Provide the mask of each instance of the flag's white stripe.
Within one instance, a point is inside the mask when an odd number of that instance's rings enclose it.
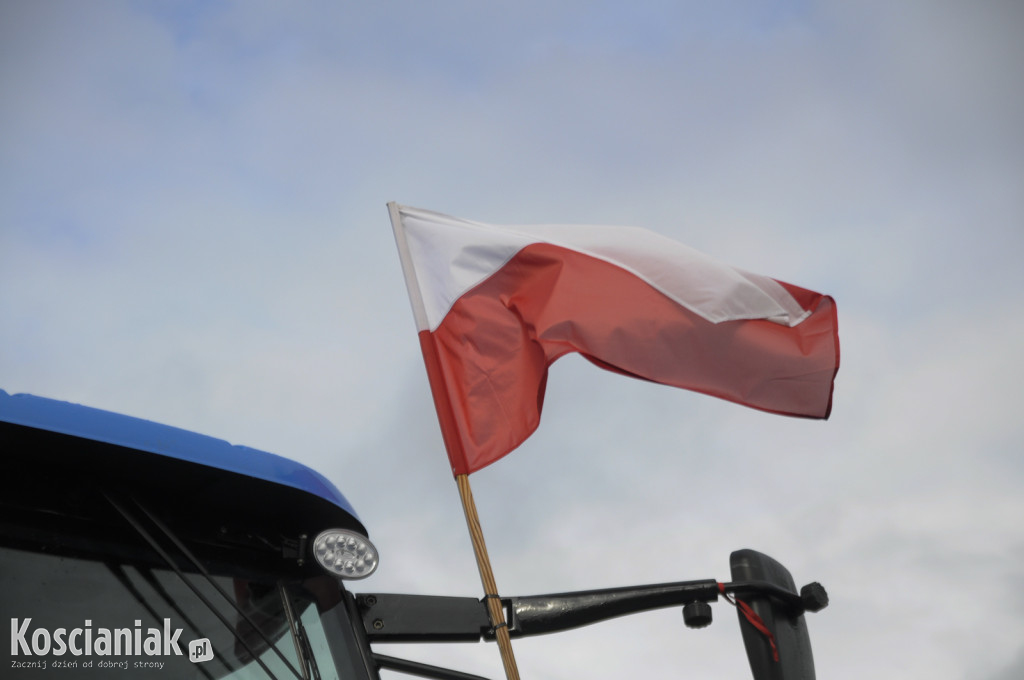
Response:
[[[770,278],[738,270],[689,247],[648,230],[638,228],[579,225],[490,225],[405,206],[392,207],[392,220],[396,210],[401,224],[395,226],[419,330],[436,330],[454,303],[465,293],[492,275],[527,245],[541,242],[577,251],[626,269],[687,309],[714,323],[746,319],[766,319],[793,327],[808,315],[784,288]]]

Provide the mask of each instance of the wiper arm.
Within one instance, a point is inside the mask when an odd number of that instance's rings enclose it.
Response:
[[[286,616],[295,646],[304,680],[310,680],[309,672],[312,671],[313,680],[322,680],[301,618],[295,616],[291,601],[286,588],[283,582],[279,582],[278,588],[283,610]]]

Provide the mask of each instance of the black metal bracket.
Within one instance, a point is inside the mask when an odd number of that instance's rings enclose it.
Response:
[[[400,594],[356,594],[356,605],[362,617],[364,629],[370,642],[476,642],[482,639],[491,627],[485,603],[475,598]]]
[[[803,586],[798,594],[776,584],[766,581],[743,581],[723,584],[722,588],[724,592],[744,598],[768,598],[779,604],[791,616],[798,616],[806,612],[814,613],[826,607],[829,601],[827,593],[821,583],[813,582]]]

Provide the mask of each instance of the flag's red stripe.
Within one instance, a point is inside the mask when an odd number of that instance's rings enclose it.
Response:
[[[434,349],[436,365],[427,369],[441,374],[444,380],[431,379],[442,423],[446,441],[459,443],[449,450],[454,473],[470,473],[488,465],[520,445],[538,426],[549,364],[567,352],[579,352],[602,367],[644,379],[697,391],[771,412],[824,419],[830,412],[833,379],[839,362],[835,307],[832,298],[784,284],[811,316],[793,328],[762,320],[738,321],[713,324],[692,313],[626,270],[579,252],[547,244],[534,244],[523,249],[495,274],[459,298],[435,332],[421,339]]]

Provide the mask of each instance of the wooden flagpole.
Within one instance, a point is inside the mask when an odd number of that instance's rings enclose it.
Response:
[[[508,628],[499,597],[470,485],[468,474],[458,474],[456,479],[482,582],[489,614],[501,655],[507,680],[519,680],[519,675],[512,647]]]

